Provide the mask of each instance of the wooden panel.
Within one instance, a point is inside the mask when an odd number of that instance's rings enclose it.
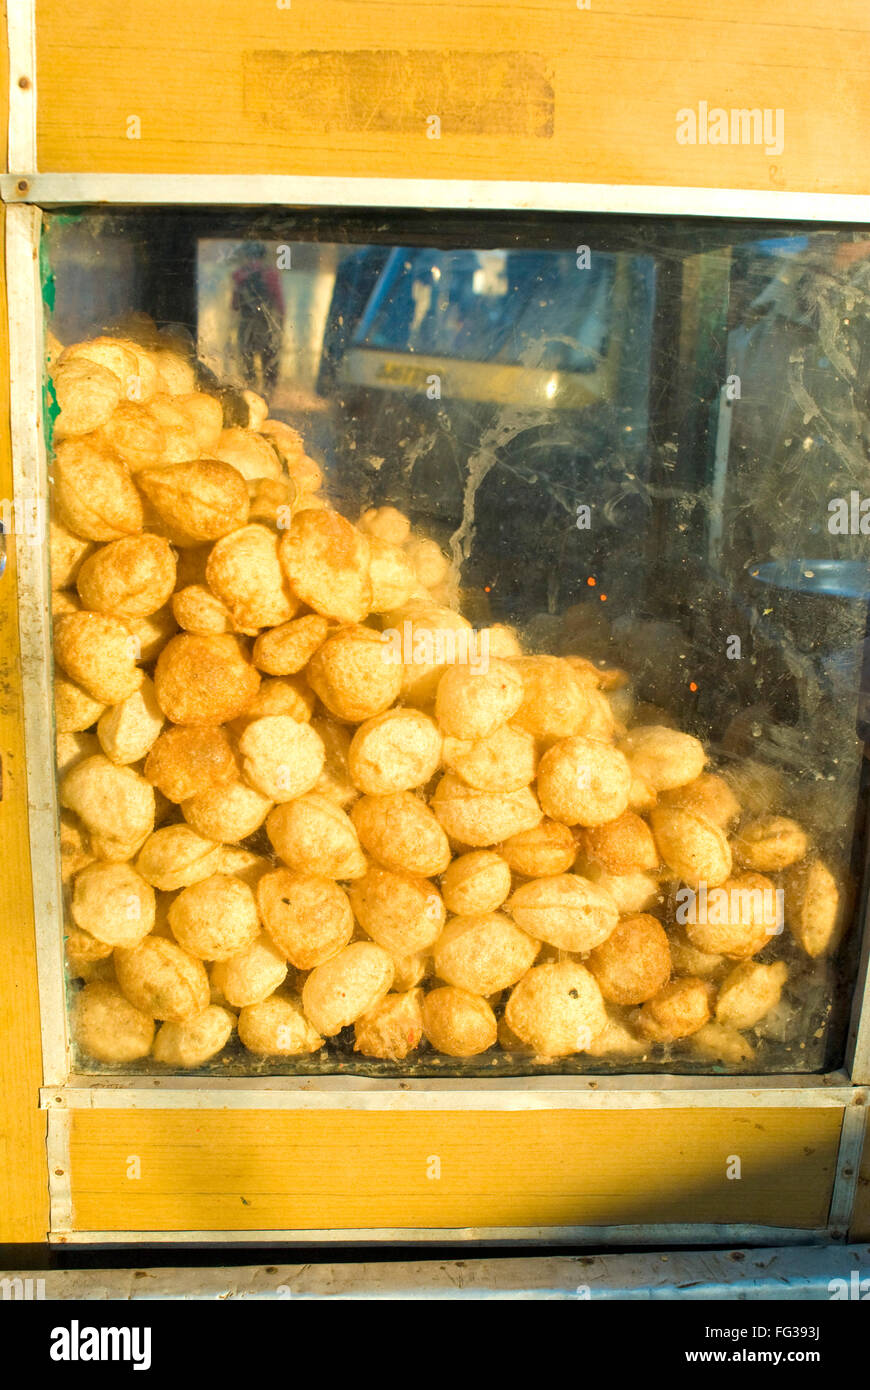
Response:
[[[790,0],[738,0],[719,8],[703,0],[593,0],[587,9],[570,0],[524,0],[523,5],[481,0],[291,0],[251,6],[232,0],[154,0],[122,6],[115,0],[37,0],[39,168],[44,171],[271,173],[566,180],[866,192],[870,167],[870,145],[859,136],[870,127],[870,9],[864,0]],[[677,112],[706,108],[782,110],[784,145],[677,143]],[[441,139],[428,139],[426,117],[441,117]]]
[[[250,1230],[621,1224],[648,1222],[751,1222],[798,1228],[826,1224],[842,1112],[834,1109],[622,1112],[424,1112],[404,1113],[147,1111],[71,1111],[71,1168],[75,1230]],[[735,1157],[740,1159],[741,1178],[727,1178]]]
[[[16,597],[15,536],[7,538],[7,565],[0,582],[0,756],[3,770],[0,785],[0,882],[3,886],[3,909],[0,913],[0,1198],[0,1243],[34,1243],[45,1239],[48,1219],[48,1201],[44,1114],[38,1109],[38,1090],[41,1080],[41,1055],[30,866]],[[8,387],[8,342],[5,273],[0,263],[0,491],[4,521],[9,518],[12,489]],[[5,245],[5,210],[0,209],[0,259]]]

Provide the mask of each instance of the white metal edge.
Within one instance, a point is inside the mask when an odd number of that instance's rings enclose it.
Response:
[[[566,1081],[583,1078],[547,1078],[545,1087],[523,1084],[535,1078],[519,1078],[512,1087],[508,1082],[417,1082],[413,1088],[407,1083],[377,1083],[377,1088],[348,1087],[323,1089],[253,1087],[243,1078],[239,1087],[208,1086],[209,1078],[190,1078],[187,1086],[175,1083],[168,1087],[84,1084],[42,1088],[41,1103],[45,1109],[284,1110],[423,1111],[626,1110],[780,1108],[854,1109],[864,1119],[866,1092],[849,1086],[739,1087],[731,1079],[722,1087],[711,1087],[709,1078],[698,1078],[700,1086],[665,1085],[651,1090],[647,1076],[640,1078],[602,1078],[596,1089],[566,1086]],[[608,1080],[626,1084],[607,1085]]]
[[[46,1147],[48,1170],[50,1209],[50,1234],[66,1233],[72,1229],[73,1220],[71,1186],[70,1140],[71,1117],[68,1111],[56,1110],[47,1115],[47,1130]]]
[[[54,1301],[136,1301],[391,1300],[609,1300],[829,1300],[834,1278],[849,1285],[865,1271],[870,1250],[866,1246],[817,1244],[785,1247],[661,1252],[653,1250],[586,1255],[517,1253],[449,1259],[331,1260],[327,1262],[168,1267],[152,1266],[93,1269],[66,1268],[43,1271],[36,1297]],[[33,1283],[33,1270],[1,1270],[6,1279]]]
[[[36,133],[36,45],[35,0],[7,0],[7,35],[9,66],[7,165],[11,171],[33,171],[37,166]],[[19,85],[22,79],[26,82],[25,88]]]
[[[43,318],[39,263],[40,209],[26,206],[8,208],[6,241],[10,366],[10,390],[14,516],[25,515],[36,523],[36,538],[16,534],[23,716],[25,737],[31,865],[42,1037],[44,1083],[61,1083],[69,1073],[62,963],[63,900],[57,844],[58,809],[53,750],[54,738],[51,691],[50,588],[48,569],[48,502],[41,392],[43,372]]]
[[[829,1240],[828,1228],[791,1228],[757,1224],[735,1224],[685,1223],[611,1226],[418,1228],[322,1229],[317,1230],[123,1231],[76,1231],[51,1233],[49,1240],[52,1245],[124,1246],[155,1245],[189,1246],[232,1245],[271,1247],[293,1245],[325,1244],[358,1247],[377,1245],[476,1243],[507,1246],[542,1245],[644,1246],[713,1245],[813,1245]]]
[[[47,206],[85,203],[130,204],[168,204],[279,205],[533,211],[707,216],[735,218],[870,223],[870,195],[706,188],[702,187],[522,181],[344,177],[340,176],[76,173],[31,173],[19,164],[17,172],[0,178],[0,194],[9,203],[30,202]]]
[[[864,1103],[846,1106],[843,1117],[828,1223],[833,1238],[847,1241],[852,1220],[855,1198],[858,1186],[867,1112]]]

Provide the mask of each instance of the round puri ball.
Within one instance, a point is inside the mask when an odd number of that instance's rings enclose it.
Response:
[[[247,838],[262,825],[273,804],[271,799],[241,780],[235,780],[218,787],[212,787],[181,803],[181,808],[188,825],[200,835],[210,840],[231,843]]]
[[[455,986],[443,986],[430,991],[424,998],[422,1009],[424,1034],[431,1045],[438,1053],[461,1058],[471,1057],[487,1051],[496,1043],[498,1030],[495,1015],[485,999]]]
[[[261,1002],[274,993],[283,983],[287,974],[287,961],[267,935],[262,932],[252,943],[230,958],[216,961],[210,973],[211,987],[218,990],[231,1006],[238,1008]]]
[[[172,802],[179,803],[211,789],[223,786],[238,778],[239,768],[228,736],[222,727],[172,726],[160,735],[149,752],[144,769],[144,776]]]
[[[398,697],[401,688],[402,668],[390,659],[390,652],[380,633],[365,626],[344,626],[332,633],[317,650],[309,663],[306,673],[310,684],[328,710],[338,718],[355,723],[370,719],[388,709]]]
[[[525,697],[522,676],[511,663],[494,659],[489,662],[485,671],[458,665],[450,667],[438,683],[435,711],[444,734],[465,740],[474,740],[488,737],[516,713]]]
[[[371,611],[375,613],[388,612],[404,604],[418,587],[418,579],[412,564],[405,551],[399,546],[372,534],[368,536],[370,548],[369,575],[372,589],[371,602]]]
[[[426,588],[434,588],[444,581],[449,569],[449,562],[434,540],[427,537],[410,538],[407,544],[407,553],[414,567],[419,582]]]
[[[95,860],[90,845],[90,836],[77,817],[70,812],[62,810],[59,819],[59,840],[62,881],[64,885],[68,884],[79,870]]]
[[[741,806],[728,782],[722,777],[713,773],[703,773],[697,779],[676,789],[662,793],[659,799],[663,806],[678,806],[704,816],[726,832],[741,813]]]
[[[650,782],[657,792],[672,790],[692,782],[702,774],[706,759],[706,752],[698,739],[674,729],[659,725],[638,726],[628,732],[621,746],[624,753],[630,758],[633,770]]]
[[[288,802],[313,789],[324,767],[325,751],[320,737],[310,725],[284,715],[257,718],[247,726],[239,739],[239,751],[243,759],[243,773],[250,785],[274,802]]]
[[[102,753],[85,759],[74,766],[60,784],[60,804],[77,813],[90,833],[113,837],[120,841],[133,842],[142,838],[153,829],[155,813],[154,790],[145,779],[128,767],[116,767]]]
[[[296,674],[302,670],[326,638],[330,630],[330,622],[320,615],[311,613],[281,624],[258,636],[253,646],[253,660],[255,665],[266,674],[278,676]]]
[[[539,1055],[553,1057],[569,1055],[587,1049],[607,1024],[607,1014],[599,987],[591,973],[581,964],[566,960],[533,967],[512,991],[506,1007],[505,1018],[510,1029]]]
[[[372,942],[354,942],[311,971],[303,987],[302,998],[304,1014],[323,1037],[331,1037],[372,1009],[388,993],[394,978],[393,960],[385,949]]]
[[[547,741],[563,739],[581,733],[585,726],[589,710],[589,703],[583,682],[577,679],[569,663],[560,657],[539,655],[520,658],[513,663],[523,682],[524,692],[523,700],[513,720],[514,724],[534,737]]]
[[[627,810],[614,820],[599,826],[586,829],[582,834],[583,847],[587,856],[601,864],[608,873],[619,875],[657,870],[659,866],[659,854],[652,834],[646,822],[633,811]]]
[[[135,643],[121,619],[103,614],[81,611],[63,615],[56,620],[54,628],[54,648],[56,661],[65,673],[95,699],[107,705],[118,704],[140,686],[144,674],[136,663]]]
[[[722,976],[727,971],[729,962],[727,958],[720,954],[706,952],[693,945],[686,934],[684,927],[675,927],[669,933],[669,943],[674,974],[687,975],[713,979]]]
[[[438,683],[444,671],[458,659],[466,659],[478,649],[477,640],[469,622],[459,613],[430,601],[413,599],[388,614],[383,635],[386,649],[393,661],[400,666],[402,678],[401,692],[404,703],[420,707],[427,706],[435,699]]]
[[[157,348],[151,353],[158,372],[157,390],[173,397],[188,397],[194,390],[196,375],[195,367],[186,355],[169,348]],[[203,396],[203,400],[212,401],[211,397]],[[180,406],[181,402],[176,399],[173,404]]]
[[[89,438],[66,440],[57,445],[52,471],[54,481],[53,498],[59,519],[74,534],[92,541],[111,541],[141,532],[144,525],[144,509],[142,499],[126,468],[108,452],[92,443]]]
[[[591,952],[587,964],[597,981],[605,1000],[621,1005],[639,1005],[654,997],[667,983],[671,974],[671,957],[667,935],[658,920],[646,913],[621,919],[606,941]]]
[[[97,700],[78,684],[67,677],[58,669],[55,673],[54,686],[54,698],[56,729],[58,733],[79,733],[90,728],[103,712],[106,707],[104,703]]]
[[[709,889],[704,898],[690,899],[678,914],[690,943],[700,950],[712,955],[724,955],[736,959],[746,958],[756,953],[781,929],[777,912],[775,887],[771,880],[759,874],[749,873],[728,879],[717,888]]]
[[[51,520],[49,525],[51,582],[53,590],[62,590],[74,585],[81,565],[88,556],[94,552],[95,546],[94,542],[83,539],[75,535],[57,520]]]
[[[491,912],[453,918],[444,929],[434,947],[434,973],[445,982],[487,997],[517,983],[532,965],[540,949],[540,944],[502,913]]]
[[[666,1043],[690,1036],[711,1019],[715,988],[708,982],[694,977],[683,977],[672,981],[641,1007],[636,1017],[638,1025],[646,1036],[657,1042]]]
[[[281,473],[280,461],[269,440],[251,429],[232,427],[223,430],[214,451],[216,458],[223,460],[235,467],[247,481],[262,478],[279,478]]]
[[[365,1056],[400,1062],[421,1043],[423,1032],[423,989],[413,988],[403,993],[389,993],[371,1010],[357,1019],[354,1026],[355,1036],[354,1050]]]
[[[350,940],[353,933],[353,916],[347,894],[336,882],[324,876],[312,873],[297,873],[281,868],[263,875],[256,885],[256,902],[266,931],[273,942],[296,969],[309,970],[334,957]]]
[[[244,478],[231,465],[212,459],[200,459],[176,463],[167,467],[142,469],[136,476],[137,485],[168,529],[175,543],[184,546],[194,546],[217,540],[247,523],[249,511],[249,497]]]
[[[218,871],[222,849],[221,845],[198,834],[187,825],[174,824],[155,831],[145,842],[136,861],[136,869],[153,887],[165,891],[174,891],[205,878]]]
[[[97,734],[102,751],[116,765],[129,765],[145,758],[158,736],[164,724],[164,717],[157,703],[153,685],[149,677],[144,677],[139,688],[121,702],[105,710],[97,724]]]
[[[463,916],[478,913],[493,912],[505,902],[511,890],[511,870],[505,858],[499,853],[487,850],[469,852],[454,859],[448,867],[442,880],[441,889],[446,908],[452,913]]]
[[[527,787],[511,792],[484,792],[468,786],[453,774],[447,773],[440,780],[432,798],[431,805],[446,833],[453,839],[471,847],[485,847],[494,845],[538,824],[542,818],[541,809],[531,789]]]
[[[506,723],[485,739],[469,740],[446,737],[443,742],[443,760],[446,768],[457,775],[467,784],[481,791],[510,792],[527,786],[535,779],[537,764],[537,744],[532,736]]]
[[[92,863],[80,871],[75,878],[71,911],[76,925],[110,947],[135,947],[154,928],[156,904],[154,890],[130,864]]]
[[[230,609],[204,585],[194,584],[178,590],[173,594],[171,602],[172,614],[178,626],[188,632],[203,635],[235,631]]]
[[[266,436],[284,464],[291,479],[304,501],[311,501],[311,494],[316,493],[323,481],[323,473],[316,461],[306,454],[303,441],[298,432],[284,422],[270,419],[265,419],[262,424],[260,432]]]
[[[59,360],[61,365],[76,358],[84,358],[109,368],[121,381],[123,398],[149,400],[157,388],[157,370],[150,353],[131,340],[119,337],[102,335],[90,340],[71,345],[64,350]]]
[[[650,813],[650,823],[659,853],[666,866],[675,876],[694,888],[703,882],[714,887],[723,884],[730,874],[732,865],[731,849],[724,831],[705,817],[679,807],[656,806]]]
[[[244,645],[237,638],[229,634],[204,636],[182,633],[170,640],[159,656],[155,670],[154,681],[158,702],[166,717],[176,724],[207,725],[223,724],[241,714],[257,694],[261,676],[249,661]]]
[[[381,794],[403,791],[425,785],[440,766],[442,739],[435,721],[420,711],[408,707],[389,710],[363,723],[354,734],[348,756],[349,771],[357,787],[366,794]]]
[[[107,448],[124,463],[132,474],[141,469],[159,465],[163,461],[167,443],[167,437],[159,419],[145,404],[131,401],[122,401],[100,431],[98,437],[99,443]]]
[[[252,630],[274,626],[292,619],[301,604],[289,588],[278,560],[278,537],[266,526],[254,524],[240,528],[216,542],[210,553],[206,569],[206,580],[209,588],[227,605],[237,629]]]
[[[107,982],[95,981],[85,985],[75,1000],[73,1032],[78,1046],[84,1054],[95,1060],[108,1063],[120,1063],[133,1061],[149,1055],[154,1037],[154,1022],[150,1013],[141,1011],[125,998],[116,986]]]
[[[578,870],[585,877],[609,893],[616,903],[621,915],[631,915],[652,909],[654,905],[662,901],[662,892],[657,878],[652,874],[636,873],[621,875],[610,875],[594,861],[579,861]]]
[[[566,873],[573,866],[577,853],[577,846],[571,829],[559,822],[543,819],[539,825],[510,837],[499,846],[499,851],[513,872],[523,877],[546,877]]]
[[[70,964],[95,964],[96,962],[109,960],[113,953],[113,947],[99,940],[86,931],[74,925],[69,925],[65,930],[65,942],[67,954]]]
[[[250,887],[240,879],[228,874],[215,874],[183,889],[169,908],[169,924],[178,943],[199,959],[212,961],[228,959],[252,944],[260,934],[260,924],[254,895]]]
[[[248,1050],[258,1055],[291,1056],[310,1054],[323,1046],[323,1040],[304,1015],[297,995],[274,994],[265,1000],[242,1008],[238,1020],[239,1039]]]
[[[395,545],[402,545],[409,539],[411,526],[409,518],[393,506],[370,507],[361,515],[358,524],[360,530],[371,536],[376,536]]]
[[[783,986],[788,978],[788,967],[784,962],[778,961],[768,965],[752,961],[744,961],[732,969],[720,985],[715,1010],[717,1022],[738,1029],[751,1028],[756,1024],[778,1004]]]
[[[344,518],[330,510],[303,511],[294,517],[290,529],[281,538],[279,552],[282,569],[292,589],[301,600],[317,613],[344,623],[361,623],[371,609],[372,590],[369,576],[370,548],[368,539]]]
[[[733,842],[733,850],[736,860],[747,868],[765,873],[784,870],[805,857],[808,847],[808,836],[799,823],[790,818],[779,816],[765,816],[748,822],[741,827]]]
[[[149,411],[157,420],[163,435],[163,445],[159,458],[159,466],[167,466],[179,462],[193,461],[197,458],[199,451],[196,435],[189,418],[173,404],[171,400],[163,394],[154,395],[148,406]]]
[[[103,365],[80,358],[72,358],[56,368],[52,379],[60,414],[54,424],[54,437],[58,440],[66,436],[87,434],[105,423],[119,403],[121,396],[121,382],[115,373]]]
[[[433,813],[420,798],[409,791],[381,795],[363,796],[352,806],[351,817],[364,849],[385,868],[426,877],[442,873],[450,862],[451,854],[446,834]]]
[[[617,924],[618,912],[616,903],[608,892],[586,879],[574,874],[562,874],[546,878],[536,879],[520,885],[508,901],[506,910],[518,925],[531,936],[563,950],[575,952],[588,951],[606,941]]]
[[[813,858],[788,870],[784,877],[785,915],[792,936],[809,956],[816,958],[829,954],[835,950],[841,938],[845,924],[843,896],[836,878],[824,862],[818,858]]]
[[[366,871],[366,863],[356,831],[349,817],[334,801],[316,792],[311,792],[272,809],[266,819],[266,830],[274,850],[290,869],[304,873],[316,873],[338,880],[359,879]]]
[[[538,793],[545,815],[569,825],[597,826],[620,817],[627,808],[631,781],[631,771],[624,755],[616,749],[600,742],[580,736],[563,739],[552,746],[541,760],[538,770]]]
[[[373,863],[364,875],[350,888],[350,903],[357,920],[368,935],[392,954],[402,957],[427,951],[440,936],[446,917],[444,902],[432,883],[426,878],[385,869]]]
[[[158,1031],[153,1045],[153,1056],[159,1062],[177,1067],[190,1068],[200,1067],[222,1050],[229,1040],[234,1026],[234,1016],[226,1009],[217,1005],[210,1005],[194,1018],[179,1022],[164,1022]]]
[[[222,407],[218,399],[205,393],[191,390],[178,394],[173,403],[187,418],[194,432],[201,453],[207,454],[213,450],[219,439],[222,429]]]
[[[755,1050],[750,1042],[739,1031],[715,1021],[705,1024],[690,1037],[688,1044],[690,1051],[706,1061],[720,1063],[729,1067],[739,1066],[753,1061],[755,1057]]]
[[[77,587],[84,607],[91,610],[120,616],[143,617],[154,613],[167,602],[175,586],[176,568],[174,555],[168,541],[164,538],[148,534],[123,538],[103,546],[83,562],[78,574]]]
[[[238,738],[252,720],[267,716],[288,716],[298,722],[309,722],[316,704],[316,695],[308,684],[305,673],[294,676],[264,678],[256,695],[241,717],[232,722],[231,728]]]
[[[133,949],[115,949],[115,968],[119,986],[126,998],[144,1013],[161,1020],[178,1021],[194,1017],[205,1009],[210,1001],[209,981],[203,963],[180,946],[165,938],[151,935]]]

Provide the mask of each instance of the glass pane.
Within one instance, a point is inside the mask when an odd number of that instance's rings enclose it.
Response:
[[[865,836],[868,442],[870,238],[851,229],[690,220],[157,209],[48,215],[45,234],[56,538],[53,554],[70,999],[79,1003],[81,1070],[196,1065],[221,1074],[273,1071],[420,1075],[609,1072],[809,1072],[840,1065],[857,958]],[[144,1029],[122,1058],[124,1027]],[[116,922],[121,887],[133,917]]]

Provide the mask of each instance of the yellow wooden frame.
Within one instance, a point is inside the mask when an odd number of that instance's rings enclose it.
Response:
[[[844,194],[870,193],[870,150],[856,137],[870,118],[870,15],[864,1],[736,0],[724,14],[701,0],[592,0],[589,9],[570,0],[453,0],[446,34],[443,5],[431,0],[292,0],[292,7],[244,7],[231,0],[146,0],[120,9],[116,0],[36,0],[37,165],[46,173],[271,174],[565,181]],[[135,1231],[339,1226],[351,1229],[634,1222],[739,1219],[738,1210],[807,1230],[826,1223],[842,1110],[785,1108],[761,1112],[720,1109],[643,1112],[384,1113],[161,1110],[77,1111],[52,1159],[55,1180],[72,1193],[71,1230]],[[0,869],[5,893],[0,932],[0,1244],[42,1242],[49,1227],[45,1112],[39,1109],[41,1062],[17,634],[14,544],[10,539],[6,573],[0,581]],[[702,103],[785,111],[787,143],[775,158],[757,145],[679,145],[675,136],[675,112]],[[7,317],[0,312],[0,495],[11,496]],[[744,1123],[752,1175],[748,1187],[722,1187],[721,1166]],[[454,1162],[449,1181],[436,1198],[419,1162],[441,1149]],[[862,1170],[852,1233],[870,1235],[870,1153]],[[5,151],[10,76],[5,43],[0,45],[0,126]],[[148,1177],[131,1180],[122,1168],[138,1152]],[[478,75],[479,101],[468,103],[469,73]],[[440,140],[428,138],[427,117],[442,121]],[[11,72],[12,91],[21,94],[25,73]],[[441,110],[428,112],[427,82]],[[130,139],[130,116],[140,121],[139,138]],[[12,169],[25,183],[36,169]]]

